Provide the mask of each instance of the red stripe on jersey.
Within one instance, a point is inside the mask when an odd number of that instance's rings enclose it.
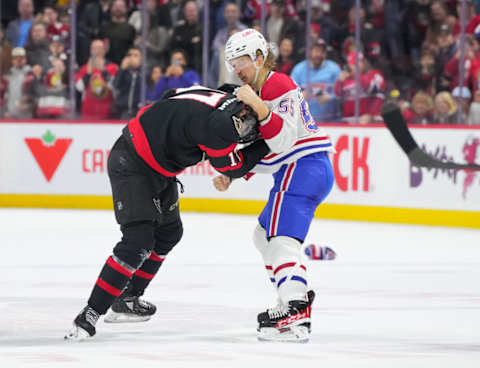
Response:
[[[151,252],[149,259],[154,260],[152,261],[162,262],[164,261],[166,257],[164,256],[160,256],[155,253],[156,252]]]
[[[275,236],[276,234],[276,224],[278,216],[279,209],[279,205],[281,201],[282,197],[282,192],[277,192],[275,196],[274,203],[274,210],[270,228],[270,236]]]
[[[226,148],[222,149],[213,149],[206,146],[202,145],[199,144],[198,146],[202,151],[206,152],[207,155],[211,157],[220,157],[228,155],[228,154],[234,150],[237,144],[238,143],[233,143],[233,144]]]
[[[275,275],[281,270],[288,267],[292,267],[296,265],[296,263],[294,262],[289,262],[291,263],[286,263],[279,266],[275,269],[273,274]]]
[[[117,262],[110,256],[107,260],[107,262],[106,263],[112,268],[118,272],[126,276],[131,277],[133,273],[129,270]]]
[[[281,190],[286,192],[288,184],[291,177],[292,172],[295,166],[295,163],[291,163],[288,168],[284,179],[282,185]]]
[[[282,73],[274,72],[266,81],[262,87],[260,95],[261,99],[265,101],[270,101],[280,97],[290,91],[297,89],[297,86],[293,80],[287,75]]]
[[[324,137],[318,137],[303,139],[298,141],[293,145],[296,146],[305,143],[309,142],[326,140],[330,138],[326,136],[322,136]],[[278,153],[274,153],[264,157],[262,160],[266,160],[270,159],[279,155]]]
[[[266,140],[275,137],[281,130],[283,126],[283,120],[279,116],[274,113],[272,113],[272,115],[268,123],[259,126],[259,130],[261,135],[262,135],[262,138]]]
[[[140,123],[139,118],[140,114],[137,114],[137,117],[129,121],[128,126],[132,141],[133,144],[137,153],[151,168],[165,176],[169,177],[173,177],[181,173],[181,171],[177,172],[171,172],[161,167],[159,163],[156,160],[152,152],[144,131]],[[141,110],[144,111],[145,109]]]
[[[272,270],[272,266],[271,265],[267,265],[264,267],[268,270]]]
[[[155,275],[153,274],[147,273],[141,270],[137,270],[134,275],[140,277],[144,279],[151,280],[153,279]]]
[[[121,295],[122,291],[112,286],[100,278],[98,278],[96,284],[98,286],[104,290],[108,293],[112,295],[117,297]]]
[[[301,268],[305,271],[306,271],[306,267],[304,265],[300,265],[300,269]]]

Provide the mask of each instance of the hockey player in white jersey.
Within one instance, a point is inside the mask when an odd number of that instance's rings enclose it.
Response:
[[[231,36],[227,42],[225,52],[227,68],[235,72],[244,84],[237,91],[237,97],[256,111],[260,121],[260,133],[272,152],[263,158],[253,169],[252,173],[273,173],[274,184],[265,207],[259,217],[259,223],[254,231],[253,241],[263,258],[270,279],[277,290],[279,298],[278,305],[258,314],[258,339],[263,340],[307,342],[309,338],[311,323],[311,306],[316,293],[308,289],[307,271],[301,257],[301,249],[316,209],[329,193],[334,183],[333,172],[328,153],[333,151],[332,144],[324,130],[317,125],[309,111],[308,104],[299,88],[289,76],[273,71],[275,58],[264,37],[256,30],[248,29]],[[215,188],[223,191],[229,187],[231,180],[223,175],[214,178]]]

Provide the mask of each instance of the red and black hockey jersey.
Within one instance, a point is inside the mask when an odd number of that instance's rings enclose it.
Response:
[[[208,159],[214,168],[223,174],[233,178],[242,177],[252,169],[260,159],[268,153],[269,149],[263,140],[259,140],[242,149],[238,149],[238,142],[240,138],[229,111],[228,106],[236,100],[235,96],[219,91],[199,86],[187,88],[180,88],[169,92],[160,100],[140,110],[136,117],[129,122],[124,134],[133,145],[136,152],[148,166],[159,173],[169,177],[176,176],[187,167],[196,164],[204,159]]]

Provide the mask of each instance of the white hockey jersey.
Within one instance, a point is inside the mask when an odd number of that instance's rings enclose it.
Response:
[[[304,156],[321,151],[334,152],[332,144],[324,129],[319,127],[311,116],[308,105],[300,89],[288,75],[282,73],[270,72],[266,81],[260,91],[260,97],[267,105],[271,112],[267,118],[261,122],[259,129],[262,136],[273,153],[264,157],[251,171],[258,173],[272,173],[277,171],[282,165],[295,161]]]

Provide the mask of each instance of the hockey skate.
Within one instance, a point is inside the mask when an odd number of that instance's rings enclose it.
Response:
[[[314,291],[310,290],[307,294],[308,301],[298,300],[289,301],[288,304],[279,303],[277,306],[259,314],[257,318],[258,320],[258,340],[263,341],[294,342],[300,342],[304,343],[309,341],[309,334],[311,330],[311,306],[315,297]]]
[[[65,340],[74,340],[81,341],[93,337],[96,333],[95,326],[99,318],[99,314],[95,310],[88,306],[86,306],[75,319],[73,322],[73,327],[64,337]]]
[[[128,323],[148,321],[156,311],[156,306],[148,301],[143,300],[137,295],[132,295],[128,287],[113,303],[109,312],[103,320],[107,323]]]

